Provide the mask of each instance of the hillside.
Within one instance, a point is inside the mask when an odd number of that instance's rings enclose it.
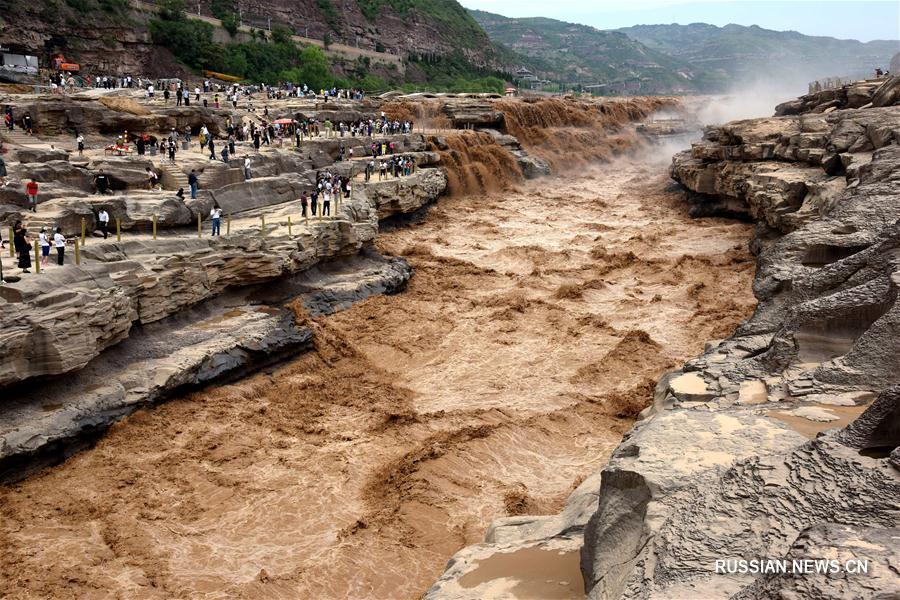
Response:
[[[705,70],[727,82],[741,81],[763,74],[770,77],[807,81],[833,76],[863,77],[872,75],[876,66],[886,68],[891,58],[900,48],[900,41],[875,41],[864,43],[854,40],[844,40],[828,37],[807,36],[794,31],[774,31],[755,26],[727,25],[723,27],[699,23],[687,25],[642,25],[616,30],[655,50],[691,64],[696,68]]]
[[[466,87],[470,82],[491,77],[490,86],[501,90],[503,71],[516,62],[508,50],[496,47],[476,22],[456,0],[257,0],[250,5],[232,0],[160,0],[156,2],[131,2],[127,0],[53,0],[37,3],[20,0],[2,0],[6,10],[0,18],[0,44],[17,52],[34,53],[45,67],[54,53],[64,53],[69,61],[81,63],[85,74],[127,73],[162,77],[209,67],[252,79],[273,79],[283,72],[304,67],[299,50],[276,42],[289,40],[291,34],[315,40],[327,47],[339,44],[391,57],[402,57],[400,61],[372,61],[331,52],[327,70],[335,81],[368,83],[367,87],[427,84],[435,88]],[[166,15],[179,15],[161,28],[154,4]],[[210,22],[197,21],[198,6],[200,16]]]
[[[703,87],[705,83],[697,78],[700,73],[686,61],[655,50],[619,32],[598,30],[592,27],[545,18],[510,18],[484,11],[470,10],[471,14],[495,43],[503,45],[526,57],[525,61],[541,78],[573,84],[592,85],[600,84],[606,87],[593,89],[602,93],[612,93],[624,91],[652,93],[689,92]]]

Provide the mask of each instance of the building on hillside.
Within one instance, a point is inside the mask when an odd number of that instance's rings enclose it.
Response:
[[[526,87],[531,90],[540,89],[542,83],[539,77],[526,68],[522,67],[517,70],[515,74],[520,83],[520,87]]]

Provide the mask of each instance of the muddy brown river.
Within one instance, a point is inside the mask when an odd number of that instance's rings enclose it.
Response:
[[[135,414],[114,427],[94,448],[23,482],[0,489],[0,597],[106,598],[417,598],[432,584],[456,549],[481,540],[489,521],[498,516],[555,512],[583,478],[600,467],[650,396],[657,377],[702,350],[705,341],[725,336],[753,310],[750,225],[722,220],[690,220],[678,193],[667,189],[666,165],[622,161],[564,176],[545,178],[504,191],[442,199],[420,223],[381,233],[377,246],[385,253],[407,257],[416,271],[405,293],[373,298],[343,313],[315,320],[316,349],[269,373],[187,396]]]

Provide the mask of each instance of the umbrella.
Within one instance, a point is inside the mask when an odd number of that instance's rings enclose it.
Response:
[[[287,125],[293,124],[296,122],[292,119],[284,118],[276,120],[273,122],[274,124]]]

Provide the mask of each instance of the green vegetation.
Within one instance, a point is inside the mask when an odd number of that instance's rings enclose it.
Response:
[[[238,32],[239,28],[239,24],[238,17],[234,14],[224,15],[221,19],[220,18],[223,27],[233,38]]]
[[[213,16],[219,19],[223,19],[230,15],[236,15],[236,9],[234,0],[213,0],[210,4],[210,10]]]
[[[503,93],[505,86],[505,79],[509,79],[509,74],[475,67],[468,61],[461,51],[456,50],[453,54],[442,56],[426,56],[420,57],[410,56],[409,63],[424,72],[428,83],[423,85],[415,84],[406,84],[401,88],[407,91],[412,91],[423,88],[434,91],[482,92]]]
[[[333,30],[337,31],[340,27],[341,17],[331,0],[317,0],[317,4],[322,14],[324,20]]]
[[[213,41],[213,26],[202,21],[187,18],[184,12],[184,3],[180,0],[170,0],[161,8],[160,18],[150,21],[150,31],[154,43],[168,47],[179,61],[192,69],[207,69],[257,81],[272,83],[285,80],[305,83],[315,88],[329,87],[339,83],[330,73],[328,61],[321,49],[314,47],[299,47],[290,40],[290,31],[283,27],[274,27],[271,40],[266,41],[264,34],[257,40],[241,43],[218,44]]]

